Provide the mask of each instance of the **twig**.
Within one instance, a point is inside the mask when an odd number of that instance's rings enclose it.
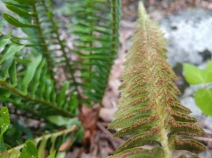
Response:
[[[207,129],[203,129],[206,134],[208,134],[212,135],[212,131]]]
[[[211,142],[212,142],[212,138],[204,137],[192,137],[195,139],[200,141]]]
[[[97,125],[100,130],[102,130],[102,132],[103,132],[109,136],[110,138],[115,140],[122,144],[122,143],[126,142],[120,138],[114,138],[112,134],[99,122],[97,122]]]
[[[67,18],[61,15],[57,15],[59,18],[67,24],[71,23],[70,22]]]

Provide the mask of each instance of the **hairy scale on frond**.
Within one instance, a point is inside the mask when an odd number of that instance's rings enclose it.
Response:
[[[193,136],[200,135],[204,133],[202,129],[194,123],[198,120],[188,115],[192,112],[190,110],[179,103],[176,95],[181,93],[172,81],[176,79],[176,76],[170,66],[166,61],[166,49],[167,41],[163,36],[163,34],[160,30],[158,25],[148,17],[142,4],[140,2],[139,9],[138,29],[132,39],[132,44],[127,55],[126,54],[125,70],[121,78],[123,82],[119,88],[122,92],[121,97],[118,103],[118,109],[115,115],[115,119],[108,128],[113,129],[119,129],[114,136],[125,136],[130,135],[132,137],[117,149],[114,155],[109,158],[124,157],[155,157],[155,148],[150,150],[142,149],[142,145],[149,145],[153,144],[157,146],[156,148],[158,153],[157,158],[171,158],[173,150],[187,150],[191,152],[198,153],[206,149],[201,143],[194,140],[180,138],[187,136]]]

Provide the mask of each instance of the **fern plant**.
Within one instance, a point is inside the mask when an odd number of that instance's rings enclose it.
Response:
[[[3,158],[12,158],[16,157],[23,158],[37,158],[37,157],[41,158],[45,158],[46,156],[45,151],[47,147],[49,142],[51,142],[51,144],[48,158],[61,157],[65,157],[66,153],[65,150],[71,142],[73,138],[73,135],[78,126],[74,125],[73,126],[69,128],[55,133],[47,134],[41,137],[39,137],[33,140],[28,140],[23,144],[13,148],[9,150],[5,150],[4,152],[0,153],[0,157]],[[1,130],[0,141],[0,145],[2,142],[2,137],[3,135],[8,129],[10,122],[9,114],[8,111],[7,107],[4,107],[0,109],[0,122]],[[71,136],[68,141],[59,147],[59,151],[56,153],[56,146],[65,140],[66,142],[66,135],[70,134],[71,132]]]
[[[0,100],[3,105],[13,105],[12,109],[15,108],[15,113],[19,110],[31,117],[37,119],[44,119],[47,125],[54,124],[61,126],[56,122],[51,119],[61,118],[68,119],[77,124],[78,128],[77,132],[81,134],[82,130],[80,123],[78,123],[77,116],[80,110],[80,105],[85,104],[92,106],[95,103],[101,104],[101,100],[104,94],[113,60],[116,56],[118,44],[118,35],[120,16],[120,0],[84,0],[76,1],[66,0],[67,6],[73,11],[69,13],[72,23],[70,24],[65,24],[70,35],[74,37],[74,47],[70,49],[67,45],[67,41],[61,39],[60,34],[60,27],[65,25],[55,20],[55,17],[52,0],[2,0],[7,8],[13,12],[13,16],[6,13],[2,14],[3,18],[10,24],[17,29],[21,30],[22,34],[18,35],[13,34],[13,31],[6,33],[2,29],[0,35],[0,94]],[[0,150],[4,150],[9,149],[7,145],[2,139]],[[61,74],[66,77],[63,79],[59,78]]]
[[[195,154],[199,153],[205,150],[205,146],[195,140],[187,137],[201,135],[205,132],[196,124],[195,125],[196,119],[188,115],[191,111],[179,103],[176,95],[180,93],[173,81],[176,77],[170,66],[166,61],[166,48],[167,42],[157,24],[149,18],[141,2],[139,4],[139,12],[138,27],[137,31],[132,39],[132,44],[126,57],[128,59],[125,63],[126,68],[122,76],[123,83],[119,87],[122,91],[121,97],[118,104],[118,109],[115,115],[115,119],[108,128],[113,129],[120,129],[113,135],[117,137],[128,136],[128,135],[132,137],[119,147],[116,150],[113,156],[109,158],[156,158],[171,158],[174,150],[187,150]],[[154,145],[154,148],[150,149],[146,149],[143,145]]]

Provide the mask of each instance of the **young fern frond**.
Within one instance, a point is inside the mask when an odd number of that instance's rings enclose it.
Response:
[[[79,57],[78,61],[73,61],[73,64],[76,70],[80,72],[80,75],[77,76],[77,80],[79,80],[79,84],[84,90],[85,95],[88,97],[88,102],[94,101],[92,102],[100,103],[105,91],[107,84],[110,71],[114,58],[116,57],[119,40],[118,41],[119,35],[118,35],[120,16],[120,0],[109,0],[109,4],[107,0],[81,0],[74,2],[71,0],[67,0],[67,5],[70,6],[71,13],[75,16],[72,20],[74,22],[69,26],[72,34],[76,36],[74,40],[74,47],[71,51]]]
[[[179,92],[173,81],[176,77],[170,66],[166,61],[166,48],[167,42],[159,28],[159,27],[154,21],[150,20],[144,8],[142,3],[139,3],[139,12],[138,27],[137,31],[132,39],[132,44],[126,57],[127,61],[125,63],[126,68],[122,76],[123,83],[119,87],[122,91],[121,97],[118,104],[118,109],[115,115],[115,119],[108,128],[113,129],[119,129],[115,136],[119,137],[128,135],[133,136],[119,147],[118,147],[113,156],[109,158],[133,158],[140,157],[151,158],[155,157],[160,158],[171,158],[173,150],[187,150],[196,154],[205,150],[205,146],[198,142],[192,139],[185,139],[184,136],[196,136],[204,133],[201,127],[194,124],[197,120],[187,115],[191,112],[191,111],[179,103],[176,96]],[[144,145],[148,145],[149,144],[155,144],[157,146],[151,150],[140,148]]]

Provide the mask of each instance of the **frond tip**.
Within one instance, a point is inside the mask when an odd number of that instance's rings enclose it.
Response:
[[[176,77],[170,66],[166,61],[166,49],[167,41],[163,36],[163,34],[160,30],[158,25],[154,21],[150,20],[146,12],[142,3],[140,1],[139,6],[139,11],[138,28],[132,40],[132,44],[126,57],[128,59],[125,63],[126,68],[122,76],[123,82],[119,88],[122,92],[118,105],[118,109],[115,115],[115,119],[108,128],[113,129],[120,129],[114,136],[124,136],[129,135],[132,137],[117,149],[111,158],[122,157],[126,157],[135,158],[141,156],[149,158],[152,157],[171,158],[173,150],[187,150],[196,154],[205,150],[205,146],[195,140],[189,139],[181,139],[181,136],[194,136],[204,134],[203,130],[194,123],[198,120],[188,115],[191,111],[179,103],[176,95],[180,93],[176,86],[174,85],[173,81]],[[160,149],[160,155],[156,156],[153,150],[142,149],[142,145],[151,145],[151,144],[157,145],[155,149]]]

